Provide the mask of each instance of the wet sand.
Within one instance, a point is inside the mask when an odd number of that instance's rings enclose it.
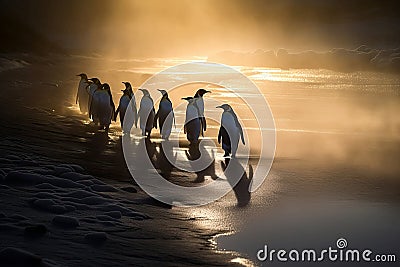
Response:
[[[80,115],[74,109],[74,95],[77,82],[73,75],[82,71],[77,61],[39,59],[26,57],[32,63],[24,68],[0,72],[2,118],[0,150],[1,156],[1,206],[0,229],[2,241],[0,249],[11,247],[25,251],[2,251],[0,259],[11,266],[25,259],[32,265],[54,266],[144,266],[159,264],[170,266],[186,266],[197,265],[220,266],[229,262],[232,256],[217,253],[210,245],[210,240],[218,231],[199,229],[192,224],[197,219],[190,216],[182,209],[171,208],[151,199],[135,185],[126,167],[121,149],[120,130],[114,126],[108,135],[85,123],[86,116]],[[61,215],[67,217],[66,222],[56,223],[54,218]],[[37,262],[28,252],[37,255],[43,261]],[[74,219],[70,222],[68,218],[76,218],[78,225],[74,225]]]

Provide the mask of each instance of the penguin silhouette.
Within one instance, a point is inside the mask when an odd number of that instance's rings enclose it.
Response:
[[[195,99],[199,112],[199,117],[201,124],[201,135],[204,136],[204,130],[205,132],[207,127],[206,124],[206,120],[204,116],[204,101],[203,97],[206,93],[210,93],[212,92],[201,88],[197,90],[197,91],[193,98]]]
[[[187,140],[192,144],[197,143],[200,136],[201,128],[201,124],[199,116],[199,109],[196,103],[196,100],[192,97],[181,98],[189,102],[188,103],[186,110],[186,115],[184,128],[184,132],[187,136]]]
[[[90,84],[90,83],[86,74],[84,73],[80,73],[82,74],[76,75],[79,76],[81,78],[79,82],[76,98],[76,104],[80,103],[79,104],[80,111],[85,114],[88,113],[88,105],[89,97],[88,88]]]
[[[224,157],[231,155],[235,158],[237,150],[238,149],[239,139],[241,139],[243,144],[245,145],[244,137],[242,128],[235,113],[230,105],[226,104],[221,105],[216,107],[224,110],[221,117],[221,125],[219,130],[218,139],[218,143],[222,143],[222,147],[225,152]]]
[[[160,130],[161,138],[168,140],[171,133],[172,129],[173,120],[175,119],[171,100],[169,99],[167,91],[158,89],[160,90],[157,90],[162,94],[162,98],[159,104],[159,108],[155,116],[154,123],[154,127],[157,128],[157,119],[158,121]]]
[[[93,95],[92,104],[91,110],[93,110],[93,114],[97,117],[100,124],[100,129],[108,130],[115,113],[115,106],[113,101],[111,92],[109,84],[106,83],[102,85],[101,90],[96,90]]]
[[[121,83],[125,84],[125,89],[120,91],[124,92],[120,99],[118,107],[115,113],[114,119],[115,121],[117,116],[119,113],[121,127],[124,133],[129,133],[134,123],[137,128],[137,112],[135,98],[131,85],[129,82],[123,82]],[[125,116],[126,112],[132,112],[133,114],[133,121],[127,121],[124,123]],[[129,109],[129,105],[131,102],[131,109]]]
[[[87,80],[92,81],[88,88],[88,92],[89,96],[88,103],[89,110],[88,114],[89,118],[93,120],[93,122],[97,125],[99,121],[97,116],[93,116],[93,110],[91,109],[93,96],[96,91],[101,89],[102,85],[99,79],[97,78],[92,78]]]
[[[153,100],[150,95],[149,91],[146,89],[138,89],[143,92],[143,96],[141,100],[139,109],[138,114],[138,115],[140,122],[140,128],[142,131],[142,135],[145,136],[150,137],[152,129],[154,125],[154,119],[155,115],[154,104]]]

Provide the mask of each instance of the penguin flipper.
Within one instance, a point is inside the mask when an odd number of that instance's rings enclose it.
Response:
[[[202,121],[203,131],[206,131],[207,126],[206,123],[206,118],[204,117],[202,117]]]
[[[233,111],[232,114],[234,117],[235,122],[238,129],[239,129],[241,140],[243,144],[244,146],[245,144],[245,143],[243,131],[242,127],[238,119],[236,114]]]
[[[253,168],[251,164],[249,164],[249,179],[252,180],[253,178],[254,173]]]
[[[116,109],[113,119],[114,117],[114,121],[116,121],[117,116],[120,111],[120,106],[118,106],[117,111]]]
[[[159,111],[155,114],[153,122],[153,126],[156,130],[157,128],[157,121],[159,117]]]

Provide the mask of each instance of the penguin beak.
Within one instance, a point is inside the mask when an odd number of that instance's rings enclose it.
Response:
[[[206,90],[205,93],[213,93],[210,91]]]
[[[216,108],[222,108],[222,106],[216,106]]]

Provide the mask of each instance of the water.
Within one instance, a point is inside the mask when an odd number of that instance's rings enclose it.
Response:
[[[367,246],[383,252],[399,252],[394,242],[384,243],[386,239],[392,240],[400,237],[398,230],[393,228],[393,222],[398,222],[399,200],[399,175],[398,156],[400,152],[400,95],[400,75],[366,72],[342,73],[326,70],[286,70],[235,66],[260,88],[263,97],[267,100],[273,115],[277,133],[275,161],[267,178],[260,188],[252,194],[250,202],[239,207],[239,197],[233,192],[211,204],[201,207],[184,209],[199,229],[213,229],[219,237],[210,239],[217,249],[233,254],[234,261],[246,265],[259,265],[254,253],[266,243],[280,247],[296,246],[303,249],[309,246],[321,247],[330,245],[344,234],[353,246]],[[252,157],[249,163],[254,167],[260,162],[265,164],[265,159],[259,160],[259,129],[266,125],[258,125],[245,103],[231,92],[214,84],[196,83],[184,86],[170,93],[176,112],[178,133],[183,127],[185,102],[179,99],[184,96],[192,96],[199,87],[206,88],[214,92],[205,97],[206,113],[212,117],[219,117],[221,112],[216,109],[213,101],[226,102],[233,106],[246,130]],[[153,74],[169,66],[187,61],[179,59],[175,60],[154,59],[133,66],[126,62],[121,66],[117,64],[108,78],[112,86],[115,99],[118,99],[120,78],[112,73],[148,75],[135,81],[138,87]],[[219,120],[210,120],[206,136],[215,141]],[[215,172],[221,174],[222,152],[218,145]],[[159,93],[151,91],[153,98],[159,100]],[[184,135],[180,132],[179,139],[184,140]],[[250,166],[243,166],[248,174]],[[211,182],[210,177],[206,177],[206,182]],[[140,92],[136,98],[139,103]],[[184,148],[177,151],[183,153]],[[117,136],[121,133],[114,131]]]
[[[394,242],[384,243],[387,238],[399,237],[399,231],[391,227],[393,221],[399,221],[397,189],[389,189],[394,182],[397,186],[399,169],[395,167],[399,150],[400,122],[398,117],[399,107],[400,78],[396,75],[371,72],[341,73],[325,70],[284,70],[241,67],[235,67],[244,73],[260,87],[273,112],[277,133],[277,148],[275,164],[261,188],[253,194],[250,203],[243,207],[237,207],[238,200],[234,192],[207,206],[187,209],[188,216],[195,218],[194,222],[198,228],[214,229],[226,234],[212,240],[217,249],[235,254],[233,261],[245,265],[260,265],[254,255],[267,241],[282,247],[296,246],[300,247],[314,246],[318,248],[332,243],[343,234],[355,245],[367,244],[376,249],[392,251],[397,249]],[[220,87],[205,85],[214,93],[207,97],[230,103],[241,117],[250,137],[256,135],[259,127],[246,110],[245,104],[232,93]],[[218,127],[216,122],[211,124],[207,135],[214,136]],[[183,111],[177,111],[178,129],[182,126]],[[189,96],[194,92],[196,85],[186,88]],[[366,238],[361,237],[380,230],[381,235],[370,235]],[[218,157],[216,166],[219,172],[222,159]],[[257,164],[258,158],[249,161],[253,166]],[[215,112],[211,106],[205,110],[209,113]],[[173,102],[179,102],[179,98],[173,98]],[[341,218],[335,225],[335,218]]]

